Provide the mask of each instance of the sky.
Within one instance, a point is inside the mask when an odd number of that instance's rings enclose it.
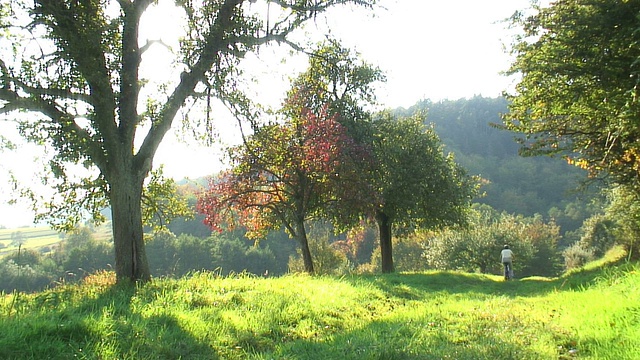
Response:
[[[376,8],[373,13],[346,7],[331,12],[327,19],[316,20],[318,29],[315,33],[323,33],[328,29],[346,45],[360,53],[363,60],[381,68],[388,81],[377,86],[377,96],[382,108],[410,107],[423,98],[435,101],[448,99],[453,100],[481,95],[487,97],[495,97],[514,84],[514,80],[500,74],[509,68],[510,58],[504,49],[510,42],[510,35],[503,20],[511,16],[514,12],[528,7],[529,0],[383,0],[379,3],[385,8]],[[281,49],[280,53],[273,55],[268,51],[261,52],[258,59],[250,59],[256,77],[270,85],[257,87],[259,100],[273,106],[279,105],[289,85],[288,78],[306,69],[303,56],[287,57],[288,49]],[[159,150],[157,160],[164,161],[164,172],[170,176],[195,178],[211,174],[212,170],[222,167],[220,151],[176,142],[175,137],[165,142]],[[225,145],[238,139],[238,130],[235,122],[222,120],[218,130]],[[207,158],[209,162],[194,166],[190,162],[172,161],[170,154],[184,154],[183,158]],[[285,53],[286,63],[280,63],[281,52]]]
[[[408,107],[423,99],[438,100],[454,100],[476,96],[495,97],[514,84],[514,80],[500,73],[508,69],[511,59],[504,49],[510,43],[510,34],[502,20],[529,6],[529,0],[380,0],[381,8],[376,8],[373,13],[348,6],[333,10],[326,17],[318,18],[314,24],[298,35],[300,39],[311,38],[327,31],[361,54],[363,60],[378,67],[385,73],[387,81],[377,86],[377,99],[384,108]],[[180,140],[186,136],[177,131],[168,134],[156,155],[154,166],[163,165],[165,175],[178,179],[186,177],[192,179],[212,174],[224,167],[221,146],[207,148],[191,142]],[[276,106],[280,103],[289,84],[289,79],[305,69],[304,57],[290,55],[288,49],[266,49],[254,57],[249,57],[246,67],[257,82],[252,96],[267,105]],[[19,178],[37,183],[37,161],[41,154],[31,146],[23,145],[16,153],[0,152],[0,226],[12,228],[31,224],[33,216],[23,203],[12,205],[5,204],[11,189],[7,184],[9,170],[14,171]],[[141,32],[141,38],[160,39],[170,44],[176,30],[171,9],[158,8],[143,20],[146,31]],[[222,115],[216,130],[219,135],[219,145],[229,145],[238,141],[239,133],[237,125]],[[166,72],[167,62],[162,61],[162,48],[148,54],[156,68],[152,71]],[[259,6],[266,0],[258,0],[255,6]]]

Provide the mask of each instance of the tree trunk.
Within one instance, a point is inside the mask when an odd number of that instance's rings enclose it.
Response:
[[[389,273],[394,272],[394,269],[392,253],[392,224],[390,218],[385,213],[378,211],[376,214],[376,221],[378,225],[379,231],[380,243],[382,266],[382,273]]]
[[[303,220],[297,221],[296,225],[297,229],[297,237],[300,244],[302,253],[305,270],[308,274],[314,274],[315,270],[314,269],[313,261],[310,250],[306,231]]]
[[[144,244],[141,205],[143,179],[139,180],[135,175],[125,172],[119,177],[114,177],[110,182],[110,202],[112,214],[112,224],[116,262],[115,266],[117,282],[124,280],[145,282],[150,280],[150,272]]]

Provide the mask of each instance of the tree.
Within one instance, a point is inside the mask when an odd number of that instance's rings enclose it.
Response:
[[[326,109],[319,114],[304,111],[297,117],[282,125],[271,125],[258,128],[255,133],[242,144],[230,149],[232,169],[219,178],[212,180],[210,185],[200,197],[197,205],[198,211],[205,215],[205,222],[213,229],[234,228],[239,225],[247,227],[247,237],[256,238],[264,236],[266,230],[284,226],[289,235],[297,240],[303,257],[305,271],[312,274],[314,270],[305,224],[308,220],[329,217],[336,219],[350,219],[353,213],[364,206],[370,198],[367,187],[362,185],[354,160],[359,159],[361,163],[367,161],[367,153],[356,145],[346,133],[346,129],[335,120],[335,116],[328,116]]]
[[[609,204],[606,209],[606,213],[607,217],[615,222],[613,228],[617,242],[625,246],[630,258],[639,259],[640,255],[638,251],[638,238],[640,238],[640,194],[636,189],[629,186],[622,185],[614,187],[607,192],[607,196],[609,199]]]
[[[359,54],[342,46],[338,41],[331,39],[319,44],[317,50],[310,56],[309,67],[294,80],[289,98],[296,100],[291,102],[285,111],[298,112],[302,109],[310,109],[317,113],[327,106],[330,114],[337,114],[337,120],[349,130],[349,135],[359,142],[366,141],[368,134],[371,114],[365,110],[363,106],[375,104],[376,100],[374,85],[379,82],[384,82],[386,78],[380,69],[362,60]]]
[[[563,154],[570,163],[589,170],[592,177],[608,175],[616,182],[636,186],[640,185],[640,128],[637,124],[640,111],[639,63],[640,17],[640,1],[574,0],[559,0],[544,8],[537,8],[535,14],[527,17],[517,13],[511,20],[516,27],[522,28],[522,34],[516,37],[511,52],[516,57],[508,73],[521,75],[513,94],[509,95],[509,112],[504,119],[506,128],[524,134],[522,151],[524,155]]]
[[[19,231],[16,231],[11,233],[10,237],[11,241],[10,243],[12,246],[19,247],[19,248],[26,243],[28,239],[27,238],[23,233]]]
[[[190,1],[174,1],[183,12],[185,31],[175,58],[180,74],[179,79],[168,80],[157,89],[147,89],[145,79],[140,77],[143,55],[148,48],[159,42],[151,40],[140,46],[140,24],[144,14],[157,0],[16,0],[2,5],[1,26],[8,30],[0,36],[3,49],[11,49],[0,58],[0,112],[4,114],[26,112],[32,115],[25,117],[16,116],[21,132],[27,139],[48,145],[55,150],[50,166],[59,202],[50,204],[49,212],[75,222],[79,220],[78,211],[82,208],[91,209],[94,216],[108,203],[112,208],[117,280],[150,280],[150,272],[144,245],[141,204],[144,182],[151,170],[155,153],[181,108],[204,97],[220,99],[239,117],[251,117],[254,113],[246,96],[239,90],[238,82],[241,77],[239,62],[246,54],[269,42],[290,43],[288,36],[307,21],[339,4],[353,4],[370,8],[377,0],[320,0],[316,1],[284,0],[269,1],[273,14],[279,14],[267,26],[252,7],[256,0],[211,0],[197,5]],[[70,164],[80,164],[93,170],[85,177],[76,181],[69,174]]]
[[[80,248],[89,244],[95,242],[94,233],[89,227],[83,226],[75,229],[68,233],[63,243],[64,244],[64,248],[68,251],[74,248]]]
[[[382,272],[394,272],[392,249],[392,237],[394,230],[401,231],[417,228],[437,228],[449,225],[464,223],[467,211],[476,188],[474,180],[466,175],[464,170],[454,162],[453,157],[444,155],[439,139],[432,128],[428,128],[423,125],[424,118],[419,114],[409,118],[394,119],[389,113],[384,113],[373,122],[374,130],[373,144],[375,159],[373,171],[373,186],[382,201],[373,208],[373,216],[379,228],[382,263]]]
[[[326,40],[311,54],[309,68],[294,79],[281,113],[285,118],[285,125],[269,125],[261,128],[243,145],[232,150],[233,175],[212,186],[201,203],[201,211],[208,215],[225,207],[234,210],[226,220],[232,221],[235,215],[249,230],[248,236],[260,236],[264,230],[282,224],[290,235],[299,242],[305,271],[313,274],[314,268],[305,225],[308,220],[327,217],[343,227],[358,222],[364,208],[375,200],[364,176],[371,159],[367,148],[351,137],[369,118],[358,104],[373,99],[372,83],[383,78],[379,70],[359,60],[358,56],[334,40]],[[221,219],[217,214],[204,220],[215,228],[219,226]]]

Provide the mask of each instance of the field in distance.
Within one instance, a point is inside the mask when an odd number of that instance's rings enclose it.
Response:
[[[54,230],[47,226],[37,226],[35,227],[25,227],[9,229],[0,229],[0,256],[6,255],[14,251],[18,251],[18,244],[14,241],[17,237],[22,244],[22,249],[45,250],[57,244],[64,239],[65,235]],[[111,223],[108,222],[94,229],[94,237],[97,239],[109,239],[111,236]]]

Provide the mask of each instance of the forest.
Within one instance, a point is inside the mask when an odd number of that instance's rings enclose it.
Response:
[[[518,276],[557,275],[569,268],[579,266],[612,245],[609,224],[603,217],[605,204],[597,183],[585,184],[588,179],[585,171],[568,164],[563,158],[521,157],[513,134],[497,127],[507,109],[505,98],[470,98],[435,102],[424,100],[407,109],[401,108],[392,110],[398,116],[407,116],[426,111],[425,126],[434,128],[442,142],[444,151],[453,153],[456,161],[472,175],[480,176],[482,185],[480,195],[473,200],[474,216],[471,229],[452,229],[441,231],[416,231],[400,234],[394,241],[394,260],[398,271],[419,271],[431,269],[454,269],[472,272],[499,273],[499,262],[496,258],[503,243],[512,243],[519,252]],[[147,250],[153,277],[180,277],[196,271],[209,270],[224,274],[245,272],[261,276],[275,276],[304,270],[298,247],[283,229],[271,231],[262,239],[248,239],[243,228],[220,233],[211,231],[203,222],[204,216],[196,213],[194,217],[178,217],[159,232],[150,227],[146,228]],[[18,252],[16,248],[0,262],[1,289],[5,291],[19,290],[34,291],[61,281],[74,281],[96,271],[110,268],[113,261],[113,244],[90,226],[83,226],[64,235],[59,245]],[[318,273],[333,274],[380,272],[380,259],[377,229],[371,224],[364,224],[348,232],[337,233],[329,223],[319,221],[309,224],[310,244]],[[176,181],[175,189],[187,199],[191,209],[195,208],[197,192],[208,183],[206,179]],[[567,251],[573,244],[588,241],[588,233],[595,231],[595,226],[599,229],[596,243],[589,243],[586,251]],[[0,242],[9,251],[11,241]]]

